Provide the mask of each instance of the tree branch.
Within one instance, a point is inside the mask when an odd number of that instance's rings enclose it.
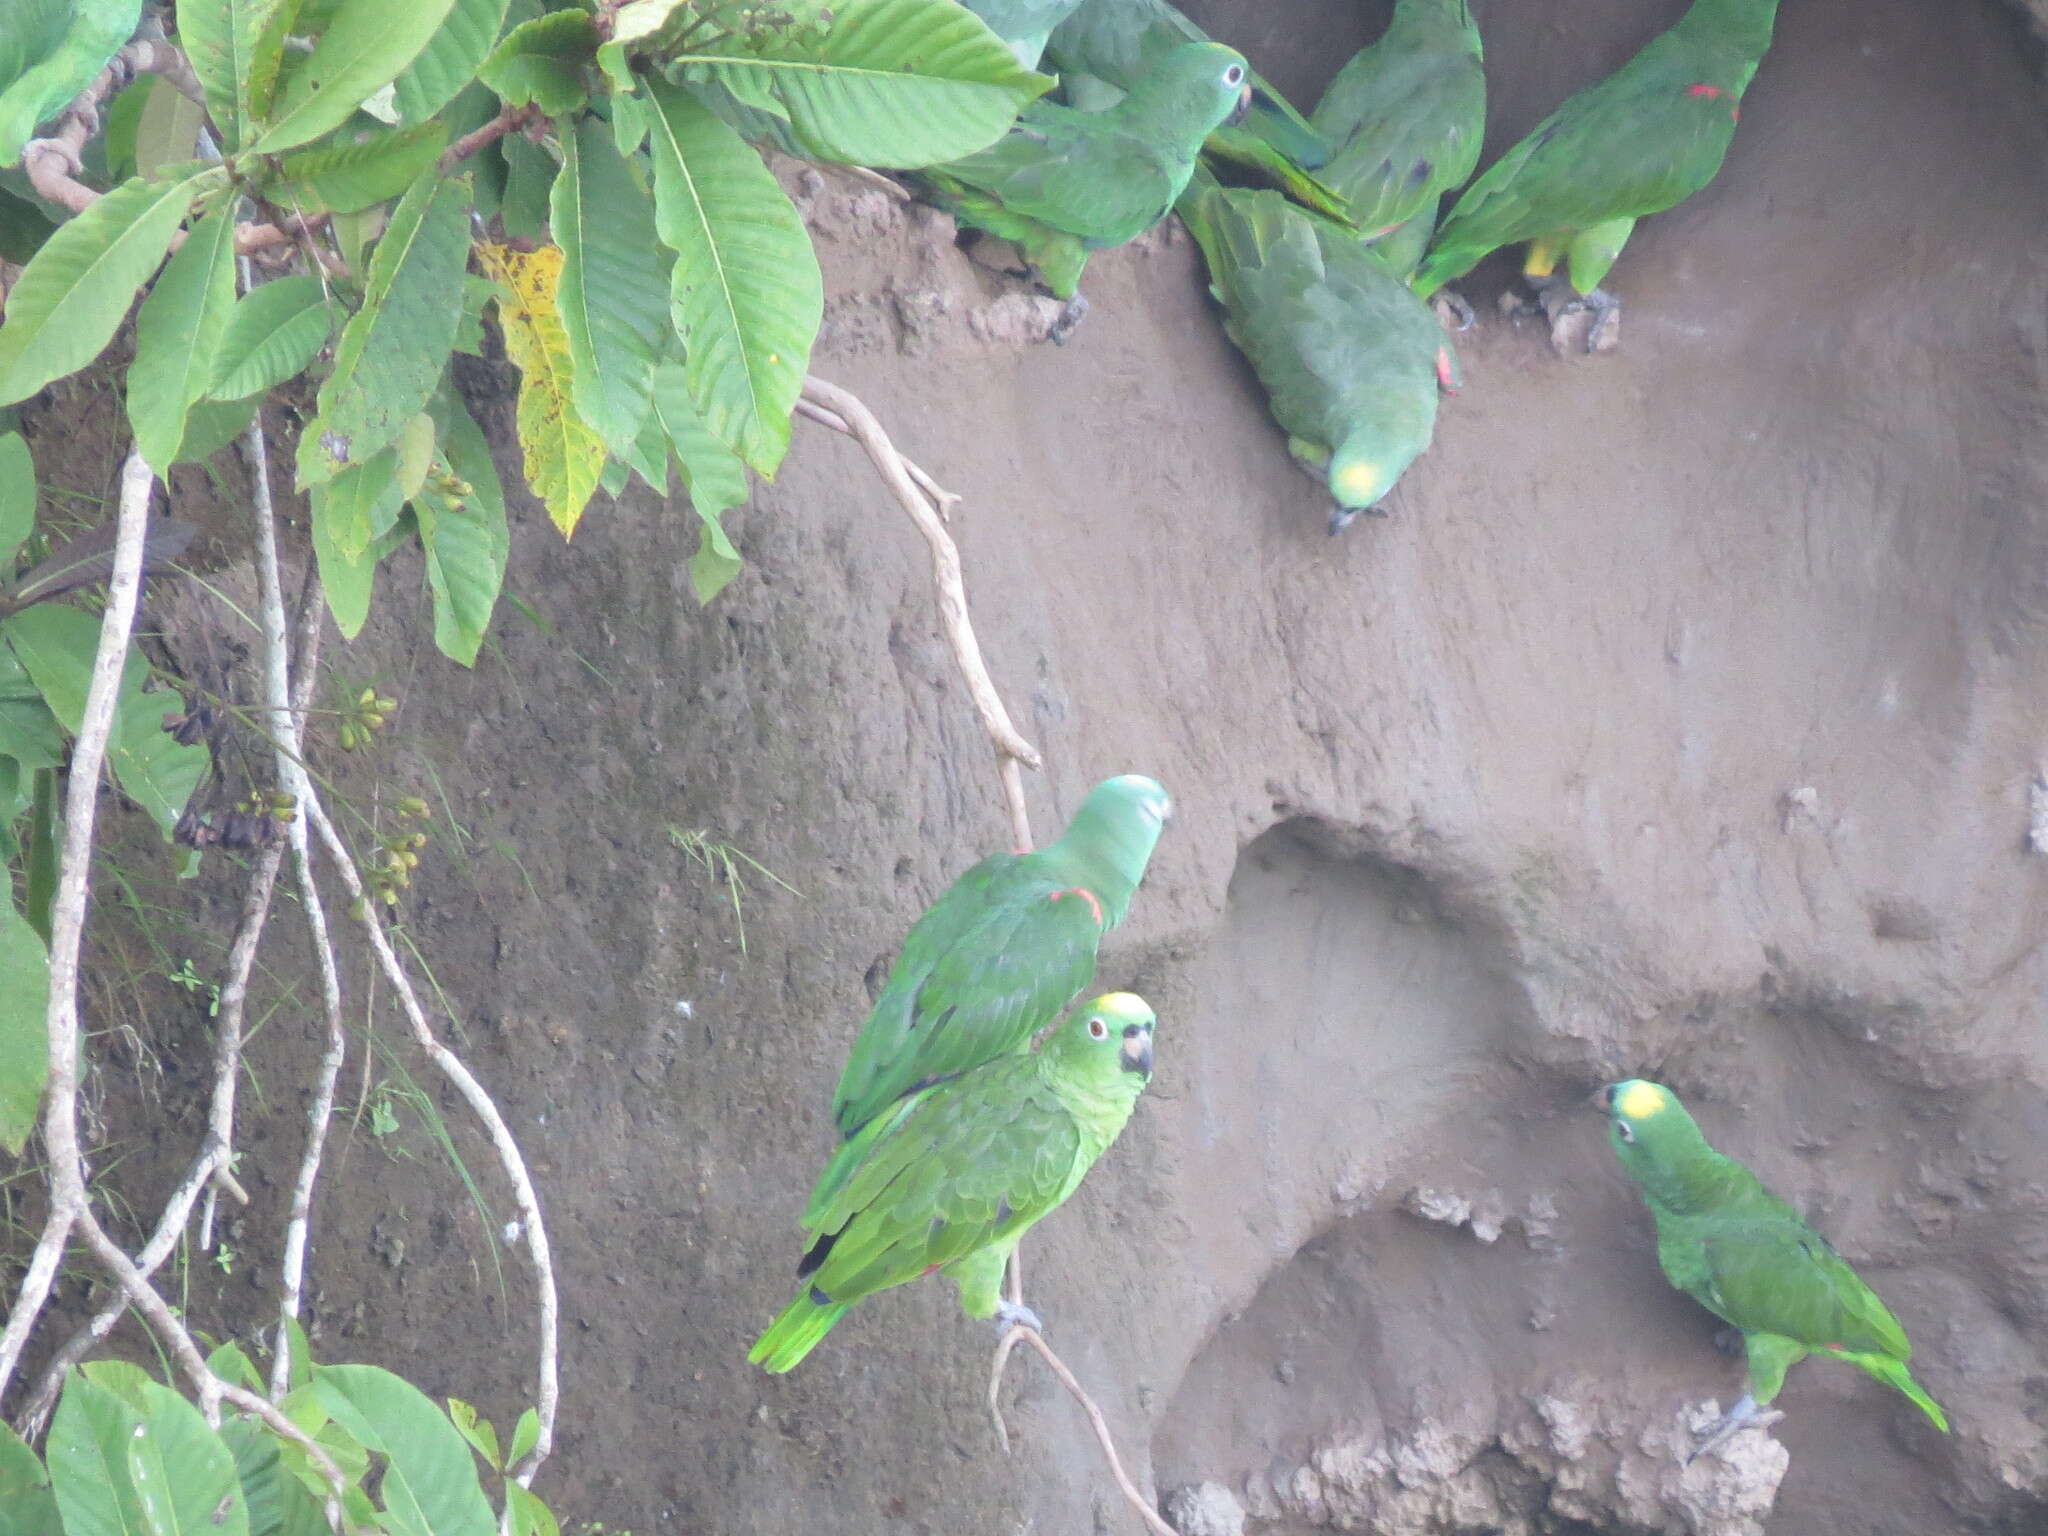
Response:
[[[538,108],[529,104],[521,106],[504,105],[497,115],[477,128],[457,139],[444,150],[437,163],[437,168],[442,175],[447,175],[463,162],[498,140],[535,122],[544,120]]]

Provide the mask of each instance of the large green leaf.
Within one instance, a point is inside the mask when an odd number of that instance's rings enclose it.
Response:
[[[131,179],[61,226],[37,251],[8,297],[5,326],[0,326],[0,406],[18,401],[93,360],[104,350],[134,299],[135,291],[156,267],[196,196],[225,181],[226,171],[212,168],[168,184]]]
[[[565,257],[556,298],[573,362],[573,393],[578,412],[622,458],[628,454],[648,416],[652,372],[669,334],[668,277],[663,261],[649,259],[659,251],[651,204],[634,179],[604,123],[587,118],[562,139],[565,160],[551,197],[551,229]]]
[[[685,375],[691,395],[712,431],[761,473],[772,475],[789,444],[789,415],[799,394],[822,313],[822,276],[800,217],[754,150],[684,89],[650,80],[655,108],[650,134],[655,174],[656,224],[661,240],[677,253],[671,281],[671,316],[685,349]]]
[[[429,122],[415,127],[373,134],[361,142],[324,146],[286,157],[281,169],[292,184],[294,210],[308,215],[331,211],[354,212],[399,196],[437,160],[447,142],[447,130],[441,123]]]
[[[151,178],[168,167],[193,160],[197,155],[199,133],[205,122],[204,110],[165,77],[153,77],[136,123],[134,174]]]
[[[0,561],[5,561],[28,538],[34,527],[37,493],[32,458],[25,439],[17,432],[0,433]]]
[[[248,1510],[230,1449],[207,1423],[197,1408],[171,1389],[146,1379],[137,1385],[143,1420],[126,1447],[127,1472],[141,1508],[147,1536],[249,1536]]]
[[[0,25],[0,166],[14,163],[37,126],[55,115],[79,95],[134,32],[141,12],[141,0],[73,0],[67,4],[53,4],[48,0],[12,0],[4,9],[4,25]]]
[[[483,64],[478,75],[509,106],[533,104],[551,116],[560,116],[582,105],[587,96],[583,73],[594,57],[600,40],[591,18],[577,10],[551,12],[512,29]]]
[[[36,201],[19,195],[10,188],[0,186],[0,260],[26,266],[58,226]]]
[[[149,465],[161,472],[179,459],[189,411],[203,397],[214,375],[220,345],[235,303],[235,220],[225,210],[199,220],[180,249],[174,253],[137,315],[134,359],[126,376],[126,407],[137,445]]]
[[[81,728],[98,645],[101,621],[82,610],[59,603],[38,604],[0,620],[0,639],[4,639],[66,731],[75,735]]]
[[[318,1499],[284,1469],[278,1438],[251,1417],[235,1416],[224,1421],[219,1434],[233,1456],[237,1478],[246,1501],[250,1536],[330,1536]]]
[[[239,400],[225,401],[206,399],[195,405],[190,414],[180,452],[181,462],[197,462],[209,458],[228,443],[245,432],[262,402],[261,395],[252,395]]]
[[[679,463],[691,503],[701,521],[700,542],[691,564],[692,584],[700,603],[707,604],[736,576],[744,563],[722,527],[721,514],[747,500],[746,466],[708,430],[689,395],[681,365],[670,360],[657,369],[654,380],[654,407]]]
[[[4,1422],[0,1422],[0,1536],[52,1536],[60,1530],[58,1511],[45,1469],[34,1453]]]
[[[337,345],[333,371],[320,393],[320,414],[303,432],[297,463],[301,487],[322,482],[349,464],[360,464],[394,441],[408,420],[420,412],[448,363],[462,306],[464,268],[469,247],[470,188],[466,177],[443,178],[430,165],[397,205],[370,261],[362,307],[348,322]]]
[[[312,490],[311,540],[329,605],[344,639],[353,639],[367,619],[378,556],[373,542],[394,524],[403,500],[397,477],[397,449],[387,448],[362,465],[354,466]]]
[[[177,9],[178,37],[204,87],[210,116],[223,136],[222,150],[233,153],[247,140],[260,78],[275,78],[284,32],[272,23],[284,0],[180,0]]]
[[[249,147],[271,154],[306,143],[344,123],[364,100],[395,79],[418,57],[449,14],[453,0],[344,0],[308,58],[281,80],[270,124]]]
[[[414,503],[434,608],[436,643],[445,654],[464,665],[473,665],[502,585],[509,556],[509,533],[502,489],[484,434],[452,391],[444,391],[437,414],[448,469],[470,488],[464,496],[437,494],[431,489]]]
[[[369,1449],[387,1458],[379,1492],[392,1536],[494,1536],[495,1520],[480,1487],[475,1460],[460,1434],[431,1399],[393,1373],[369,1365],[334,1365],[315,1368],[314,1390],[335,1421]]]
[[[106,759],[122,791],[152,817],[167,841],[207,768],[210,754],[202,743],[182,744],[162,727],[165,714],[179,709],[178,695],[160,690],[146,693],[140,685],[147,672],[138,653],[131,652],[129,671],[120,697]]]
[[[396,81],[394,99],[403,122],[418,125],[434,116],[472,81],[482,60],[489,54],[507,19],[507,0],[454,0],[453,6],[419,56]]]
[[[208,393],[221,400],[234,400],[261,394],[299,373],[310,363],[330,334],[329,302],[320,280],[309,275],[288,275],[252,290],[234,306],[216,359],[217,375]]]
[[[11,647],[0,642],[0,756],[18,761],[24,773],[56,766],[61,761],[66,747],[62,727]]]
[[[47,1005],[47,953],[41,937],[14,905],[11,891],[0,893],[0,977],[7,979],[0,989],[0,1147],[18,1159],[35,1122],[48,1066],[44,1016]],[[0,1536],[7,1536],[9,1499],[5,1493],[11,1473],[5,1455],[0,1453]]]
[[[954,159],[985,147],[1003,135],[1022,107],[1052,87],[1053,80],[1022,67],[1008,47],[975,14],[950,0],[799,0],[759,12],[760,22],[666,54],[667,69],[684,78],[708,78],[726,85],[742,102],[786,116],[796,141],[815,158],[879,166],[914,167]],[[620,11],[622,25],[634,5]]]
[[[63,1522],[64,1536],[151,1536],[128,1471],[127,1449],[142,1426],[142,1414],[113,1391],[98,1384],[82,1370],[73,1372],[65,1384],[45,1448],[49,1474]]]

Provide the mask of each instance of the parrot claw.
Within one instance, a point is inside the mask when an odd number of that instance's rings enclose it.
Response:
[[[1022,1303],[1004,1299],[999,1301],[992,1320],[999,1336],[1005,1335],[1014,1327],[1022,1326],[1040,1334],[1044,1333],[1044,1325],[1036,1312]]]
[[[1753,1427],[1762,1429],[1781,1420],[1785,1416],[1779,1410],[1761,1410],[1750,1393],[1745,1393],[1709,1430],[1697,1446],[1683,1458],[1682,1466],[1688,1467],[1703,1454],[1719,1447],[1744,1428]]]
[[[1442,289],[1430,300],[1431,306],[1444,326],[1455,333],[1461,334],[1471,330],[1476,322],[1476,313],[1471,304],[1460,295],[1448,289]]]
[[[1084,295],[1076,292],[1067,302],[1047,333],[1047,339],[1062,347],[1089,311],[1089,302]]]

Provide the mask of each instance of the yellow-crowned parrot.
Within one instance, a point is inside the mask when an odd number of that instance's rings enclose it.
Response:
[[[1040,1328],[1036,1314],[999,1296],[1005,1264],[1025,1231],[1070,1197],[1094,1162],[1121,1132],[1153,1069],[1154,1011],[1140,997],[1112,992],[1076,1011],[1036,1052],[1001,1057],[899,1099],[851,1143],[858,1156],[834,1195],[804,1219],[810,1243],[797,1269],[804,1287],[753,1345],[748,1358],[773,1373],[796,1366],[855,1302],[938,1270],[955,1280],[967,1315]]]

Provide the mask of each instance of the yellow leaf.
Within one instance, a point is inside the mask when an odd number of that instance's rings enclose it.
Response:
[[[566,538],[571,535],[598,483],[608,453],[602,440],[576,413],[572,403],[572,365],[565,331],[557,307],[557,289],[564,253],[552,244],[527,253],[502,244],[483,242],[475,246],[480,262],[498,290],[497,307],[508,357],[523,375],[515,420],[528,482]]]

